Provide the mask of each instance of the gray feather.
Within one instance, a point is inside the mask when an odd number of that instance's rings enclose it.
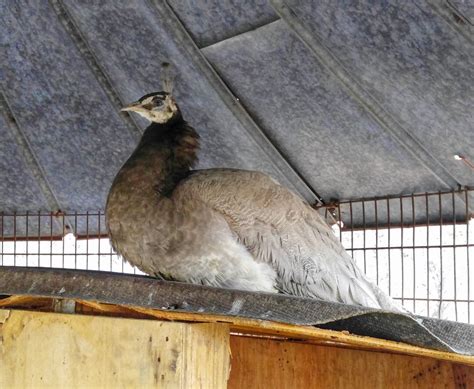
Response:
[[[398,309],[395,303],[364,276],[353,260],[346,252],[329,227],[316,211],[296,195],[263,173],[228,169],[212,169],[197,172],[179,184],[175,191],[176,199],[181,202],[202,202],[222,216],[235,234],[239,242],[243,244],[257,261],[269,264],[275,269],[277,289],[286,293],[332,301],[389,309]]]

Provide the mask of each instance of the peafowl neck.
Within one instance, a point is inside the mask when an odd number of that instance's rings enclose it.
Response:
[[[180,115],[165,124],[152,123],[145,131],[137,147],[118,174],[114,183],[130,186],[126,190],[134,192],[138,195],[153,191],[159,196],[169,197],[179,181],[186,177],[197,162],[197,153],[199,149],[199,136],[196,131],[185,122]]]

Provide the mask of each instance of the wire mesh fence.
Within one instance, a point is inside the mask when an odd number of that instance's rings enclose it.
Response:
[[[474,278],[474,269],[470,262],[474,256],[474,225],[469,203],[474,191],[467,189],[458,191],[430,193],[395,197],[389,197],[342,202],[325,206],[325,214],[331,214],[336,223],[333,228],[343,245],[359,266],[382,290],[401,302],[409,311],[422,315],[471,323],[474,323],[474,305],[471,282]]]
[[[69,213],[57,212],[19,213],[15,212],[10,214],[0,213],[0,266],[16,266],[62,268],[84,270],[92,270],[134,274],[144,274],[121,258],[114,252],[107,235],[104,212]]]
[[[408,309],[417,314],[470,323],[474,323],[474,302],[471,282],[474,278],[474,267],[470,263],[474,255],[474,223],[471,216],[469,203],[474,191],[468,189],[443,193],[431,193],[341,202],[327,205],[318,210],[333,224],[333,230],[361,269],[387,293],[400,302]],[[0,213],[0,266],[46,267],[102,271],[135,274],[143,274],[137,269],[121,259],[113,250],[108,238],[103,212],[50,212],[24,213]]]

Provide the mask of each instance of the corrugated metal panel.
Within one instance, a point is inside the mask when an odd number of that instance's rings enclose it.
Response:
[[[0,143],[0,180],[1,184],[0,209],[7,212],[16,210],[19,203],[28,209],[47,210],[49,206],[40,189],[34,177],[28,169],[16,140],[9,130],[6,120],[0,115],[0,136],[2,140]]]
[[[469,0],[446,0],[446,4],[453,7],[453,18],[456,23],[463,24],[468,23],[474,26],[474,3]],[[462,19],[464,16],[465,20]],[[460,16],[462,18],[457,18]]]
[[[200,168],[215,166],[236,167],[266,171],[284,180],[258,148],[248,137],[238,121],[221,101],[216,93],[190,59],[188,54],[178,45],[172,35],[156,22],[156,11],[147,4],[139,1],[129,2],[127,7],[119,6],[114,2],[104,3],[81,3],[69,1],[67,7],[81,32],[93,50],[98,61],[103,66],[111,81],[124,101],[132,101],[143,95],[144,91],[161,90],[160,74],[162,61],[168,60],[177,66],[176,88],[174,92],[186,119],[199,131],[202,137],[202,151],[200,155]]]

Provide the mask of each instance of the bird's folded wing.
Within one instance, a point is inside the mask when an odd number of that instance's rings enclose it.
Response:
[[[231,229],[252,254],[257,261],[271,263],[278,275],[277,286],[284,293],[352,304],[394,309],[393,302],[373,284],[367,280],[344,249],[327,224],[314,209],[298,196],[279,184],[264,173],[229,169],[210,169],[196,172],[178,185],[175,194],[185,200],[198,199],[224,216]]]

